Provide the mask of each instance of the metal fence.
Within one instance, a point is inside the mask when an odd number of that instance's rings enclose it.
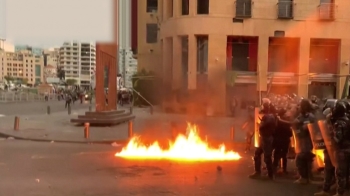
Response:
[[[18,102],[35,101],[44,101],[45,99],[45,95],[43,95],[27,92],[0,92],[0,102]],[[51,95],[50,97],[56,97],[52,95]]]

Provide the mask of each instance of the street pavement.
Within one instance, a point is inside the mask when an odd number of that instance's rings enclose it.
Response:
[[[48,102],[44,101],[22,102],[16,102],[4,103],[0,103],[0,115],[2,116],[17,115],[31,115],[42,114],[46,114],[47,108],[47,106],[50,106],[51,110],[52,113],[66,111],[65,107],[64,106],[65,102],[63,101],[54,100],[50,100]],[[72,104],[72,110],[77,109],[81,109],[90,107],[88,102],[84,102],[84,104],[81,104],[77,102],[74,104]]]
[[[247,175],[252,172],[252,164],[251,157],[243,155],[242,160],[225,162],[178,162],[161,160],[147,161],[126,160],[121,158],[114,157],[114,153],[120,151],[120,147],[114,147],[110,145],[78,144],[62,143],[35,142],[12,140],[0,140],[0,195],[9,196],[123,196],[131,195],[142,196],[244,196],[252,195],[271,196],[310,196],[319,189],[316,185],[296,185],[292,183],[292,179],[285,179],[279,178],[274,182],[260,181],[248,179]],[[218,165],[222,168],[221,172],[217,170]]]
[[[21,108],[14,108],[10,111],[7,111],[7,115],[0,118],[0,132],[6,136],[21,137],[21,138],[39,140],[75,142],[99,142],[126,141],[128,138],[128,124],[124,123],[119,125],[106,127],[90,127],[90,139],[84,139],[84,127],[80,126],[74,126],[69,120],[83,114],[88,110],[88,104],[76,104],[72,106],[72,114],[68,115],[68,111],[64,109],[63,102],[51,102],[47,103],[36,103],[38,108],[35,113],[24,112],[29,111],[33,106],[30,104],[14,105],[12,106]],[[245,138],[245,132],[240,129],[241,126],[246,119],[242,118],[233,119],[226,117],[195,117],[187,115],[177,114],[168,114],[156,111],[151,115],[148,108],[134,108],[133,113],[136,117],[133,126],[134,134],[141,135],[144,140],[156,140],[167,142],[173,136],[171,132],[171,123],[176,123],[178,127],[176,131],[184,133],[186,130],[187,122],[193,123],[199,126],[201,137],[210,139],[213,143],[243,142]],[[13,131],[15,114],[20,118],[19,131]],[[230,137],[230,133],[231,127],[235,127],[235,136],[233,140]],[[47,104],[51,104],[51,115],[46,115],[46,108]],[[129,108],[123,108],[128,112]]]

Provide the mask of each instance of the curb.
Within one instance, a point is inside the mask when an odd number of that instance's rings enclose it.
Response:
[[[29,141],[42,142],[49,142],[62,143],[81,144],[106,144],[110,145],[113,143],[122,144],[120,145],[125,145],[129,142],[126,140],[102,140],[104,141],[98,140],[89,140],[83,141],[65,140],[46,139],[33,138],[29,138],[16,136],[0,132],[0,138],[7,138],[11,137],[17,140]]]
[[[80,144],[99,144],[110,145],[114,143],[121,144],[119,145],[125,146],[128,142],[128,140],[88,140],[84,141],[70,140],[62,140],[48,139],[36,138],[32,138],[16,136],[13,135],[0,132],[0,138],[7,138],[11,137],[17,140],[29,141],[38,142],[50,142],[61,143]],[[238,142],[230,143],[226,141],[222,141],[224,142],[226,147],[234,147],[235,151],[237,151],[237,149],[241,149],[242,150],[245,148],[246,144],[245,142]]]

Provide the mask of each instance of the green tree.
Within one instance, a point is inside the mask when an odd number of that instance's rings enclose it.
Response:
[[[4,78],[8,83],[14,81],[14,78],[11,76],[7,76],[9,75],[5,76],[4,77]]]
[[[75,85],[77,82],[77,80],[73,79],[67,79],[66,82],[66,84],[72,86],[70,85]]]
[[[28,83],[28,79],[26,78],[22,78],[22,82],[21,80],[22,83],[21,84],[27,85]]]
[[[153,72],[143,69],[137,73],[133,75],[132,80],[133,84],[133,88],[143,96],[141,97],[139,96],[135,91],[134,94],[134,104],[137,105],[148,105],[148,103],[142,98],[143,97],[147,99],[147,101],[148,101],[154,105],[159,104],[161,99],[159,89],[161,89],[159,85],[162,84],[162,83],[159,78],[157,78]]]

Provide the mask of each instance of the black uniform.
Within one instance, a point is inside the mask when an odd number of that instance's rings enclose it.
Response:
[[[289,124],[278,120],[276,130],[273,136],[274,157],[273,164],[274,170],[277,170],[278,165],[281,159],[282,159],[282,168],[284,173],[288,172],[287,171],[287,156],[290,144],[290,138],[293,136],[292,131]],[[285,116],[285,110],[281,110],[278,115],[283,119],[288,120]]]
[[[338,195],[343,195],[346,189],[347,183],[348,173],[350,165],[350,131],[349,120],[346,114],[346,107],[344,103],[339,102],[336,105],[332,113],[333,134],[333,138],[335,146],[335,159],[337,160],[336,171],[336,180],[338,185],[337,190]]]
[[[310,123],[314,123],[315,119],[314,115],[310,112],[311,110],[311,103],[307,100],[302,100],[300,106],[300,114],[295,120],[293,124],[293,128],[295,132],[296,139],[299,150],[296,154],[296,161],[295,159],[297,169],[300,176],[300,179],[295,182],[300,183],[307,183],[309,179],[311,172],[312,163],[315,156],[312,152],[313,147],[309,131],[307,125]]]
[[[255,173],[249,176],[251,178],[256,178],[261,176],[261,157],[263,153],[264,155],[264,161],[266,165],[266,168],[268,172],[268,177],[273,180],[273,166],[272,162],[273,140],[273,135],[276,128],[276,117],[274,113],[274,111],[271,105],[267,103],[263,105],[262,113],[264,113],[259,126],[259,147],[257,147],[255,152],[254,159],[254,165]]]

